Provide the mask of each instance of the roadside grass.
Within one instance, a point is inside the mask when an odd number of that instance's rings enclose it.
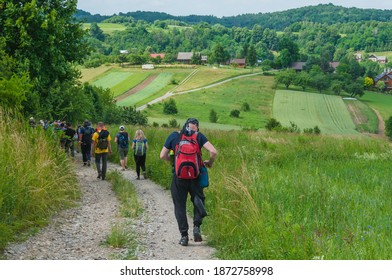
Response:
[[[49,130],[45,132],[40,126],[32,128],[19,116],[13,112],[6,112],[0,109],[0,176],[1,180],[0,189],[0,252],[6,247],[8,243],[23,240],[43,226],[47,225],[51,216],[61,210],[73,206],[80,197],[80,192],[72,163],[58,144],[59,139],[55,133]]]
[[[228,82],[222,85],[185,94],[173,95],[178,111],[177,115],[165,115],[163,112],[163,105],[167,100],[147,107],[146,112],[148,117],[152,119],[160,119],[166,123],[171,119],[180,120],[181,123],[190,117],[195,117],[205,124],[210,123],[209,127],[217,128],[219,125],[230,126],[254,129],[264,128],[267,121],[271,116],[272,101],[274,92],[271,86],[273,82],[273,77],[263,76],[252,76]],[[218,116],[217,123],[212,124],[209,119],[211,110],[215,110]],[[231,110],[240,110],[240,118],[230,117]],[[250,111],[243,111],[242,107],[245,102],[250,105]]]
[[[376,134],[378,133],[378,118],[374,111],[365,103],[358,100],[344,100],[345,104],[348,106],[350,114],[356,126],[356,129],[360,132],[366,132]]]
[[[387,260],[392,258],[392,253],[389,249],[392,244],[392,237],[390,213],[392,209],[392,203],[389,183],[392,177],[389,171],[392,157],[389,143],[381,140],[360,136],[338,136],[232,131],[231,132],[206,130],[201,126],[202,131],[218,150],[218,156],[213,168],[209,170],[210,185],[206,190],[206,208],[209,215],[203,222],[203,233],[208,236],[208,242],[218,250],[218,258],[223,259],[255,259],[310,260],[314,259],[337,260]],[[166,188],[170,188],[171,166],[159,159],[159,153],[166,138],[173,129],[144,128],[150,147],[147,157],[147,167],[150,178]],[[204,151],[203,155],[207,160],[208,152]]]
[[[380,113],[384,120],[387,120],[391,115],[392,117],[392,95],[383,94],[374,92],[366,91],[364,95],[358,99],[360,100],[370,106],[370,107],[375,109]]]
[[[120,202],[120,216],[129,219],[116,223],[113,225],[110,233],[105,240],[105,244],[114,248],[126,248],[127,250],[126,255],[114,255],[110,258],[117,259],[137,259],[138,244],[137,241],[136,234],[132,229],[131,225],[133,220],[138,218],[143,210],[138,198],[135,186],[129,181],[123,178],[119,172],[109,172],[107,176],[117,197]]]
[[[313,128],[317,125],[320,129],[322,134],[329,134],[352,135],[358,134],[358,131],[355,130],[355,126],[345,105],[341,97],[339,96],[288,90],[276,90],[273,106],[273,115],[283,126],[289,126],[291,122],[296,124],[300,129],[309,128]]]

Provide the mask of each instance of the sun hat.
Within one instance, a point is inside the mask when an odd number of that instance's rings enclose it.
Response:
[[[119,128],[122,132],[125,128],[122,124]]]

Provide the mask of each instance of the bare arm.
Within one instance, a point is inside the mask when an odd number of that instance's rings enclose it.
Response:
[[[170,155],[169,157],[170,150],[165,147],[163,147],[160,153],[160,157],[161,159],[166,161],[170,161]]]
[[[209,160],[205,160],[204,162],[205,166],[211,168],[216,158],[217,152],[217,151],[213,145],[209,142],[206,142],[203,147],[209,151],[210,156]]]

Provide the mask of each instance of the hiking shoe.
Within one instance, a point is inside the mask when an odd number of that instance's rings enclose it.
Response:
[[[141,173],[143,174],[143,178],[146,179],[147,179],[147,175],[146,172]]]
[[[184,246],[188,246],[189,237],[187,236],[182,236],[179,242],[180,245]]]
[[[194,242],[202,242],[202,236],[200,231],[200,227],[196,226],[193,229],[194,238]]]
[[[87,163],[87,166],[90,166],[91,164],[89,160]]]
[[[86,166],[88,164],[85,162],[84,161],[83,166]]]
[[[98,174],[97,179],[101,179],[101,174]]]
[[[128,169],[128,166],[125,166],[125,169]]]

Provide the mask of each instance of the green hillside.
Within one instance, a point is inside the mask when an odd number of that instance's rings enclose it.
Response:
[[[311,128],[318,126],[323,133],[328,134],[342,134],[355,135],[359,133],[355,130],[355,125],[352,120],[348,111],[341,97],[337,96],[313,93],[297,91],[281,90],[276,90],[273,106],[273,116],[284,125],[289,126],[291,122],[295,123],[300,129]]]

